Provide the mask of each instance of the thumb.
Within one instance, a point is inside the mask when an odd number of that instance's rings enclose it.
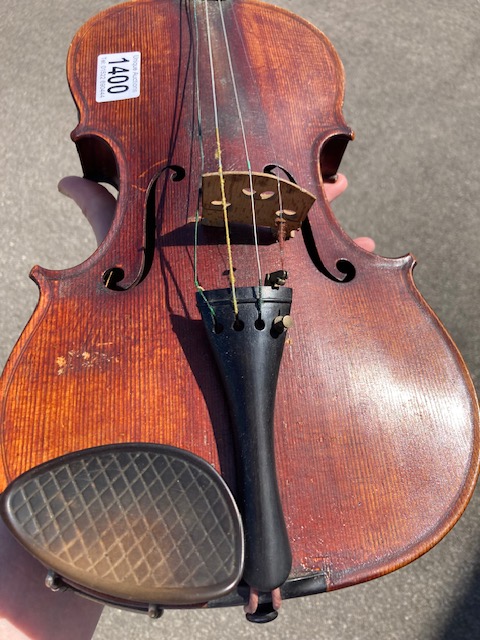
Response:
[[[375,249],[375,242],[372,238],[368,237],[359,237],[355,239],[354,238],[355,245],[356,244],[365,250],[369,252],[373,252]]]
[[[95,182],[82,178],[74,176],[68,176],[59,181],[58,190],[64,195],[70,198],[78,205],[90,224],[94,232],[98,244],[101,243],[107,234],[115,214],[116,200],[114,196],[103,186]]]
[[[345,175],[338,173],[335,182],[328,182],[324,183],[324,188],[326,196],[328,201],[331,202],[341,195],[346,189],[348,185],[347,179]]]

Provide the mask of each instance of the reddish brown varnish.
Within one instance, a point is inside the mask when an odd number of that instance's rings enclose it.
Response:
[[[309,215],[310,229],[285,242],[285,262],[293,295],[294,328],[289,329],[276,400],[275,441],[279,485],[293,557],[292,577],[325,572],[329,590],[350,585],[390,572],[424,553],[451,528],[465,507],[475,484],[479,456],[478,411],[474,391],[460,354],[412,282],[413,256],[390,260],[361,250],[340,228],[326,202],[322,182],[335,174],[347,141],[353,137],[341,114],[344,85],[342,66],[329,41],[312,25],[284,10],[252,0],[224,0],[223,5],[253,171],[272,164],[284,167],[302,187],[318,197]],[[193,268],[194,218],[201,174],[195,98],[195,34],[192,5],[179,0],[138,0],[109,9],[88,22],[75,37],[68,57],[68,78],[79,113],[79,124],[73,133],[87,178],[120,184],[119,200],[114,224],[102,246],[83,264],[62,272],[35,267],[31,275],[40,287],[40,302],[7,363],[1,383],[1,489],[26,470],[62,454],[97,445],[120,442],[158,442],[185,448],[208,460],[233,484],[234,468],[228,409],[195,303]],[[246,170],[245,159],[216,2],[211,7],[224,170]],[[142,51],[141,97],[109,103],[95,102],[96,63],[99,53]],[[210,79],[204,17],[199,12],[199,77],[205,164],[203,172],[217,171]],[[199,275],[203,288],[228,288],[224,231],[205,227],[200,230]],[[251,233],[231,234],[238,286],[257,285]],[[155,189],[157,236],[152,260],[143,267],[146,201],[150,190]],[[262,231],[259,238],[263,271],[280,269],[279,245]],[[124,269],[123,291],[106,288],[102,274],[114,267]],[[336,265],[342,259],[355,265],[355,277],[344,284]],[[184,179],[172,180],[172,164],[186,170]],[[315,253],[333,278],[327,277],[312,258]]]

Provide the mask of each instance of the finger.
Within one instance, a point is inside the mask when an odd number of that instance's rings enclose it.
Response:
[[[326,196],[328,201],[331,202],[343,193],[346,189],[348,185],[347,178],[342,174],[338,174],[336,182],[330,182],[324,183],[324,187]]]
[[[58,190],[64,195],[70,198],[78,205],[89,222],[94,232],[98,245],[102,242],[108,232],[115,214],[116,200],[112,194],[103,186],[95,182],[74,176],[69,176],[62,179],[58,185]]]
[[[354,242],[363,249],[367,251],[372,252],[375,250],[375,242],[372,238],[368,237],[361,237],[354,239]]]
[[[249,613],[251,614],[255,613],[258,607],[259,599],[258,592],[255,588],[250,588],[249,601],[244,607],[244,611],[247,615]]]
[[[346,189],[348,185],[348,182],[346,178],[343,174],[338,174],[336,182],[330,183],[325,183],[324,187],[328,202],[331,202],[341,195]],[[354,240],[355,243],[366,251],[373,252],[375,248],[375,243],[373,239],[369,237],[360,237]]]

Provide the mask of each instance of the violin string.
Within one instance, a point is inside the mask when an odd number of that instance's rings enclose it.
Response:
[[[238,306],[235,291],[232,255],[231,251],[227,208],[221,150],[215,77],[208,6],[208,0],[205,0],[205,8],[211,79],[215,124],[218,162],[224,219],[226,232],[230,280],[232,287],[232,301],[235,315],[238,315]],[[244,122],[242,116],[229,45],[223,13],[220,0],[218,0],[222,25],[230,72],[243,139],[249,176],[251,204],[258,273],[259,277],[259,294],[260,310],[262,301],[261,284],[262,275],[259,252],[259,246],[257,234],[253,181],[253,177],[247,143]],[[251,599],[253,594],[255,590],[251,590]]]
[[[204,172],[205,160],[202,132],[202,118],[200,98],[199,79],[199,34],[198,23],[197,0],[194,0],[193,6],[194,12],[194,20],[196,47],[195,48],[195,89],[196,109],[198,133],[201,167],[199,182],[199,193],[195,215],[195,232],[194,255],[194,280],[197,290],[201,290],[198,278],[198,230],[200,217],[199,213],[201,178]]]
[[[236,30],[244,52],[244,57],[247,63],[250,74],[252,84],[257,88],[257,96],[258,94],[258,87],[255,74],[254,74],[242,32],[240,28],[236,14],[233,11],[233,17]],[[275,172],[274,174],[277,184],[277,190],[279,205],[279,209],[280,219],[283,220],[283,201],[280,177]],[[275,161],[275,166],[280,167],[275,149],[267,123],[265,122],[264,128],[266,132]],[[284,270],[284,236],[279,232],[279,248],[281,269]]]
[[[243,116],[242,114],[235,76],[233,66],[230,47],[224,17],[222,5],[222,0],[216,0],[219,8],[225,45],[227,54],[228,63],[235,99],[237,111],[241,129],[246,160],[249,178],[250,196],[252,215],[252,221],[257,267],[258,273],[259,287],[261,287],[262,279],[262,271],[260,259],[259,246],[256,219],[255,199],[254,198],[253,176],[249,153]]]
[[[194,242],[194,283],[197,291],[202,297],[208,308],[213,319],[215,319],[215,310],[205,296],[203,287],[200,284],[198,276],[198,239],[200,220],[200,214],[199,210],[201,197],[201,183],[205,165],[205,155],[202,131],[202,113],[200,97],[199,68],[199,34],[197,4],[198,0],[194,0],[193,7],[196,46],[195,44],[195,94],[196,106],[197,124],[201,167],[199,182],[197,205],[195,215]]]
[[[220,140],[219,121],[217,101],[212,42],[208,8],[209,0],[205,0],[205,12],[210,66],[212,91],[215,123],[216,148],[216,152],[218,163],[218,171],[220,180],[221,196],[225,230],[229,269],[229,277],[232,293],[232,303],[235,316],[238,316],[238,305],[235,287],[235,279],[231,244],[225,187],[225,181],[223,171],[222,156],[222,152]]]
[[[259,284],[258,289],[259,301],[259,309],[260,315],[262,310],[262,272],[260,260],[256,218],[253,182],[253,176],[247,142],[245,127],[241,109],[230,50],[229,42],[223,13],[222,0],[216,0],[219,7],[226,51],[237,110],[239,120],[241,128],[246,159],[249,178],[250,194],[252,214],[252,220]],[[258,604],[258,597],[256,590],[250,589],[250,602],[253,608],[253,612],[256,611]]]

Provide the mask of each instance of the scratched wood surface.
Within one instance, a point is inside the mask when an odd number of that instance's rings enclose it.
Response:
[[[334,135],[351,135],[341,115],[343,83],[340,65],[328,42],[303,21],[254,2],[238,2],[226,14],[239,22],[256,82],[237,68],[242,97],[251,115],[250,142],[255,170],[273,162],[286,167],[302,186],[318,196],[312,216],[312,238],[325,267],[337,277],[336,260],[347,259],[356,267],[356,278],[344,285],[324,276],[310,260],[306,245],[297,237],[285,249],[294,296],[295,328],[291,331],[281,373],[276,412],[276,448],[282,498],[294,556],[293,576],[324,571],[331,589],[387,573],[425,551],[447,531],[462,510],[473,488],[478,450],[478,416],[472,388],[458,353],[411,283],[412,257],[390,260],[361,252],[341,231],[323,200],[317,158],[323,143]],[[191,95],[194,77],[178,47],[189,48],[188,29],[175,33],[171,27],[183,15],[177,2],[138,3],[136,18],[128,20],[138,47],[147,50],[155,39],[145,27],[148,11],[161,9],[153,21],[170,56],[158,55],[151,70],[145,69],[146,87],[162,100],[147,103],[148,93],[131,109],[117,103],[108,116],[94,104],[90,79],[98,53],[109,49],[123,12],[113,11],[100,23],[94,22],[76,38],[68,67],[81,118],[76,139],[94,132],[106,137],[118,161],[121,192],[116,223],[105,244],[81,266],[60,273],[38,268],[34,273],[42,291],[39,306],[7,366],[2,383],[2,449],[4,484],[42,461],[79,448],[117,441],[159,441],[188,448],[209,460],[234,484],[227,408],[202,332],[192,295],[192,232],[188,223],[198,184],[199,166],[192,163],[191,138],[192,106],[176,107],[176,64]],[[157,189],[158,240],[151,268],[141,284],[123,292],[106,289],[101,278],[106,269],[120,265],[132,282],[142,268],[138,249],[144,245],[142,218],[146,191],[160,173]],[[200,266],[208,287],[225,286],[225,246],[216,230],[204,230],[201,239]],[[238,168],[239,123],[226,117],[226,168]],[[240,282],[249,284],[255,276],[249,242],[235,245]],[[268,271],[278,259],[275,244],[264,239],[260,250]],[[302,47],[285,46],[277,34],[280,26],[298,34]],[[176,183],[167,179],[166,165],[185,167],[187,178]],[[207,157],[213,156],[212,122],[204,128]],[[142,122],[148,110],[150,126],[123,128],[123,122]],[[86,149],[84,159],[87,172],[99,170]],[[174,125],[179,130],[174,145],[169,135]],[[224,91],[222,101],[231,102],[231,93]],[[242,61],[241,42],[234,42]],[[131,135],[141,135],[136,147]]]

